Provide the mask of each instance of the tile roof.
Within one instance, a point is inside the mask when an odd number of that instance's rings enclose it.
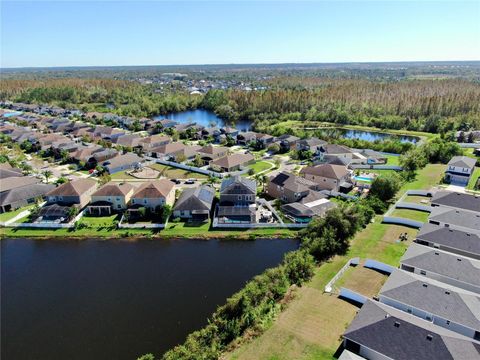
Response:
[[[69,182],[60,185],[54,189],[47,193],[47,196],[80,196],[97,185],[97,182],[91,179],[80,179]]]
[[[91,195],[94,196],[125,196],[134,188],[131,184],[127,183],[109,182],[101,187]]]
[[[324,164],[320,165],[312,166],[303,168],[300,172],[302,174],[309,174],[322,177],[339,180],[348,174],[348,170],[346,166],[330,164]]]
[[[174,183],[167,179],[159,179],[161,180],[150,181],[143,184],[135,191],[132,197],[135,198],[157,198],[162,197],[164,198],[168,196],[170,192],[174,189]]]

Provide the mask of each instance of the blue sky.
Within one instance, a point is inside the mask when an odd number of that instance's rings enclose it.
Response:
[[[62,1],[50,2],[5,1],[1,0],[1,67],[126,65],[203,64],[238,63],[334,62],[461,60],[480,60],[480,1],[460,2],[436,1],[391,1],[355,2],[337,1],[282,2],[228,1],[217,2],[199,1],[190,2],[142,1]]]

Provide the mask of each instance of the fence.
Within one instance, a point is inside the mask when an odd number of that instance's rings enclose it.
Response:
[[[334,284],[344,273],[351,265],[358,265],[360,261],[360,257],[356,257],[348,260],[348,261],[337,273],[327,284],[324,289],[324,292],[330,293],[332,290]]]
[[[395,208],[404,209],[408,209],[421,211],[426,212],[430,212],[432,211],[432,207],[428,205],[425,205],[408,202],[398,202],[395,204]]]
[[[156,223],[145,223],[131,224],[127,224],[123,223],[124,218],[123,214],[122,217],[118,225],[118,228],[125,229],[163,229],[167,226],[168,222],[168,220],[164,223],[160,224]]]
[[[363,295],[349,289],[341,287],[339,297],[353,301],[360,304],[364,304],[367,300],[367,297]]]
[[[226,176],[225,174],[221,173],[214,172],[209,170],[202,169],[200,168],[174,162],[161,159],[149,158],[159,164],[160,164],[178,168],[192,172],[194,172],[210,176],[222,178],[222,177]]]
[[[432,197],[433,195],[432,191],[424,190],[408,190],[406,193],[407,195],[418,196]]]
[[[395,217],[384,216],[382,223],[401,225],[416,228],[420,228],[423,226],[423,222],[407,219],[403,218]]]
[[[458,145],[462,148],[478,148],[480,147],[480,143],[458,143]]]
[[[297,229],[304,228],[308,226],[308,224],[292,223],[219,223],[218,218],[214,218],[212,223],[212,227],[214,228],[245,229],[269,228],[282,228]]]
[[[364,267],[367,268],[371,269],[378,270],[385,273],[391,274],[395,269],[394,267],[378,261],[370,259],[367,259],[364,264]]]
[[[348,200],[358,200],[358,197],[355,196],[342,193],[331,190],[322,190],[319,192],[330,197],[342,197]]]
[[[68,223],[49,223],[45,222],[33,223],[17,223],[11,222],[4,225],[5,227],[22,228],[34,228],[55,229],[70,228],[74,227],[75,223],[82,218],[83,214],[84,216],[85,209],[78,214]],[[29,215],[30,211],[26,210],[27,214],[23,216]],[[18,220],[19,218],[17,215],[14,219]]]
[[[361,169],[380,170],[392,170],[399,171],[403,170],[403,167],[402,166],[394,165],[364,165],[360,164],[356,165],[357,164],[352,164],[348,166],[350,167],[350,168],[355,170],[356,169]]]

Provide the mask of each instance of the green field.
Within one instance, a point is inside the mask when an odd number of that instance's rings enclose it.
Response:
[[[33,204],[27,206],[17,209],[18,210],[2,213],[0,215],[0,222],[4,222],[9,220],[13,218],[22,212],[30,209],[35,205]]]
[[[187,179],[191,178],[202,179],[207,179],[208,176],[194,172],[192,172],[185,170],[164,165],[160,164],[153,164],[148,167],[156,170],[160,172],[160,175],[172,179]]]
[[[472,190],[476,190],[475,188],[477,181],[480,176],[480,167],[475,167],[475,169],[473,173],[467,186],[467,189]]]
[[[265,171],[272,168],[272,170],[274,166],[268,162],[260,160],[261,161],[256,161],[255,163],[248,166],[249,169],[253,169],[255,173],[256,174],[261,173],[259,172]]]
[[[417,221],[426,222],[428,218],[429,214],[428,212],[414,210],[408,209],[396,209],[389,215],[393,217],[397,217],[409,219]]]

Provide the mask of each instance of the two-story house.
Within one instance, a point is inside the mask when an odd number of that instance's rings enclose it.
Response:
[[[125,210],[134,192],[134,187],[128,183],[121,183],[109,182],[101,187],[91,195],[91,202],[88,207],[89,213],[93,215],[109,215],[113,212],[123,210]]]
[[[223,180],[221,185],[220,194],[220,199],[217,211],[217,215],[219,222],[228,223],[256,223],[256,181],[239,176],[235,176]]]
[[[319,186],[314,182],[301,177],[295,176],[294,174],[287,172],[281,172],[268,178],[266,193],[275,199],[279,199],[285,203],[289,203],[298,201],[304,197],[307,196],[310,190],[317,190]]]
[[[97,186],[97,182],[91,179],[79,179],[73,181],[62,184],[57,187],[46,194],[46,198],[48,203],[53,203],[65,205],[65,206],[76,205],[81,209],[89,203],[91,199],[91,195],[95,190]]]
[[[137,209],[140,207],[148,208],[152,211],[156,211],[159,207],[163,207],[165,205],[173,205],[175,201],[175,186],[173,182],[167,179],[162,179],[158,180],[150,181],[141,185],[134,193],[131,198],[131,205],[133,209]]]
[[[323,164],[321,165],[311,166],[303,168],[300,172],[300,175],[306,179],[314,182],[318,184],[320,190],[329,190],[338,191],[351,188],[352,185],[350,181],[351,173],[346,166],[331,164]]]
[[[445,172],[445,181],[453,185],[464,186],[468,184],[471,176],[475,168],[476,160],[472,158],[465,156],[454,156],[447,165],[447,168]]]

